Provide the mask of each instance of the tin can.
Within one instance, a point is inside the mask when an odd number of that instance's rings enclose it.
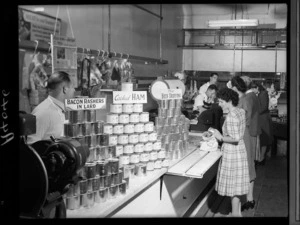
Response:
[[[119,172],[119,184],[123,182],[122,181],[124,178],[124,171],[120,169]]]
[[[72,210],[79,209],[80,207],[80,200],[79,196],[74,196],[70,197],[67,197],[66,200],[66,207],[68,210]]]
[[[93,191],[94,197],[94,202],[96,203],[100,203],[101,202],[100,197],[99,190],[98,190],[94,192]]]
[[[175,99],[175,107],[177,108],[181,108],[182,104],[182,99]]]
[[[154,161],[153,160],[149,160],[146,165],[146,170],[149,171],[153,171],[154,169]]]
[[[111,185],[114,186],[112,185],[117,185],[118,184],[119,178],[118,179],[119,174],[117,173],[112,173],[111,176]]]
[[[108,147],[108,152],[109,158],[113,158],[116,157],[116,145],[111,145],[109,146]]]
[[[139,155],[134,153],[130,155],[130,163],[133,164],[139,163]]]
[[[139,142],[139,135],[137,134],[130,134],[129,137],[128,143],[135,144]]]
[[[86,121],[89,122],[95,122],[96,120],[96,110],[92,109],[91,110],[87,110],[85,111],[86,117]]]
[[[89,207],[88,206],[87,193],[88,192],[81,194],[80,197],[80,206],[84,207],[85,208]]]
[[[69,189],[66,194],[67,197],[70,197],[74,196],[74,186],[72,183],[69,187]]]
[[[130,161],[130,154],[124,154],[120,157],[120,161],[122,162],[122,165],[128,165]]]
[[[90,208],[94,206],[94,195],[92,191],[91,192],[87,192],[87,201],[88,205],[87,203],[88,207],[89,208]]]
[[[108,188],[102,188],[104,189],[100,189],[99,192],[100,199],[100,203],[106,202],[106,201],[108,198]]]
[[[124,128],[124,126],[119,124],[115,125],[113,127],[113,133],[116,134],[123,134]]]
[[[144,124],[142,123],[137,123],[136,125],[135,123],[134,130],[136,133],[140,133],[144,132]]]
[[[96,160],[96,148],[94,147],[90,147],[89,150],[89,155],[87,159],[87,162],[92,162]]]
[[[145,143],[149,141],[148,134],[149,133],[143,133],[139,134],[139,142],[144,143]]]
[[[126,183],[126,189],[129,189],[129,183],[130,177],[126,177],[128,178],[124,178],[124,180]]]
[[[145,122],[143,123],[148,122],[149,122],[149,112],[144,112],[140,113],[139,117],[139,121],[141,122]]]
[[[113,113],[119,114],[122,113],[122,105],[120,104],[110,104],[110,112]]]
[[[101,176],[99,177],[100,189],[105,188],[105,182],[106,176]]]
[[[154,169],[161,169],[162,167],[162,160],[159,159],[155,161],[154,164]]]
[[[171,108],[175,108],[176,107],[176,103],[175,99],[169,99],[168,101],[169,107],[168,105],[169,110]]]
[[[82,167],[78,172],[79,176],[83,178],[84,179],[86,179],[86,171],[85,167]]]
[[[89,163],[89,162],[85,164],[87,179],[90,179],[95,177],[96,173],[96,163],[92,162],[94,163]]]
[[[91,135],[87,135],[89,136],[84,136],[83,135],[82,140],[84,144],[85,145],[90,148],[90,147],[94,147],[92,145],[92,139]]]
[[[153,150],[160,150],[161,148],[161,142],[159,141],[157,141],[153,143]]]
[[[167,109],[158,108],[158,117],[162,117],[163,118],[167,117]]]
[[[134,129],[135,125],[133,124],[128,124],[124,125],[124,133],[129,134],[134,133]]]
[[[118,173],[119,171],[119,159],[117,158],[113,158],[108,160],[109,165],[111,165],[111,173]]]
[[[144,150],[144,144],[140,143],[139,143],[135,145],[134,148],[134,152],[137,153],[142,153]]]
[[[95,157],[99,160],[105,160],[109,158],[108,147],[109,146],[100,146],[96,148],[97,153],[96,154],[97,157]]]
[[[102,176],[104,176],[108,174],[108,161],[100,160],[102,161],[97,161],[96,164],[96,174]]]
[[[135,170],[135,165],[131,164],[129,166],[129,178],[132,179],[135,177],[135,172],[136,168]]]
[[[161,166],[164,167],[169,167],[169,159],[163,159],[162,162]]]
[[[114,156],[118,157],[123,154],[123,145],[117,145],[116,148],[116,155]]]
[[[128,124],[130,120],[130,118],[129,114],[120,114],[119,117],[119,121],[117,121],[121,124]]]
[[[79,111],[71,110],[73,111],[69,111],[69,121],[71,124],[82,123],[84,122],[84,111],[82,110],[77,110]]]
[[[129,113],[129,114],[133,112],[133,104],[124,104],[123,103],[122,108],[123,113]]]
[[[118,136],[116,135],[109,135],[109,145],[117,145],[118,141]]]
[[[137,103],[133,105],[133,112],[139,113],[143,112],[143,104],[141,104]]]
[[[121,145],[125,145],[128,144],[128,135],[126,134],[122,134],[118,136],[118,139],[117,144]]]
[[[83,136],[90,135],[91,135],[92,127],[92,123],[88,122],[87,122],[83,124],[82,127],[82,134]]]
[[[160,126],[164,126],[165,122],[165,118],[163,117],[158,117],[160,116],[156,117],[155,118],[155,125],[158,126],[159,125]]]
[[[103,127],[103,133],[106,134],[113,134],[113,125],[109,124],[104,124]]]
[[[151,132],[153,133],[149,133],[148,138],[148,140],[153,142],[156,141],[157,141],[157,133],[155,132]]]
[[[129,122],[132,123],[139,123],[140,121],[140,117],[138,113],[132,113],[131,115],[130,113]]]
[[[126,145],[124,145],[123,148],[123,152],[126,154],[132,154],[134,151],[134,145],[130,144]]]
[[[145,142],[144,149],[145,152],[149,152],[153,150],[153,143],[151,142],[147,142],[146,144]]]
[[[94,191],[98,191],[100,188],[100,176],[98,175],[96,175],[95,178],[92,179],[92,190]]]
[[[160,150],[158,153],[158,159],[164,159],[166,156],[166,151],[164,150]]]
[[[126,193],[126,181],[125,180],[121,183],[120,183],[118,187],[119,187],[119,192],[121,195],[125,195]]]
[[[87,193],[87,185],[88,187],[87,183],[87,179],[86,179],[79,181],[80,193],[80,194],[84,194]]]
[[[144,152],[140,154],[140,162],[148,162],[150,159],[150,153],[146,152]]]
[[[157,151],[151,151],[150,154],[150,160],[155,161],[153,160],[157,160],[158,155]]]
[[[109,144],[109,136],[111,135],[107,134],[99,134],[97,135],[96,136],[96,143],[100,146],[108,146]]]
[[[107,188],[111,186],[111,174],[104,176],[104,186]]]
[[[176,117],[181,115],[181,108],[174,108],[174,116]]]
[[[109,190],[109,198],[112,199],[116,198],[117,194],[118,186],[116,185],[114,185],[108,188]]]
[[[80,186],[78,181],[75,185],[74,183],[74,195],[77,195],[75,196],[80,195]]]
[[[78,136],[78,132],[79,128],[78,124],[65,123],[64,126],[64,136],[67,137],[74,137]]]
[[[93,179],[95,178],[90,178],[92,179],[87,179],[87,192],[91,192],[93,188]]]
[[[156,131],[158,135],[162,135],[162,128],[164,127],[160,126],[156,126],[155,129],[156,127]]]
[[[137,164],[137,176],[139,177],[146,176],[147,174],[147,164],[145,163],[141,163]]]
[[[144,132],[153,132],[154,130],[154,123],[152,122],[147,122],[149,123],[145,123],[144,128]]]
[[[110,114],[107,114],[106,117],[106,122],[110,124],[114,124],[112,125],[117,124],[118,124],[119,120],[118,118],[118,114],[112,114],[114,113]]]

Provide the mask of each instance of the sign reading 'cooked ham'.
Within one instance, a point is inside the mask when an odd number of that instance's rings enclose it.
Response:
[[[114,91],[113,94],[113,104],[118,104],[135,103],[147,103],[147,92],[145,91],[134,91],[130,92],[122,91]]]

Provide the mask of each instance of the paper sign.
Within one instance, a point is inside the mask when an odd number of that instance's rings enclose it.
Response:
[[[121,103],[119,104],[134,103],[147,103],[147,92],[145,91],[134,91],[130,92],[120,91],[114,91],[113,94],[113,103],[116,104]]]
[[[182,99],[182,90],[180,89],[169,89],[162,92],[162,100],[173,99]]]
[[[67,99],[65,100],[65,104],[66,110],[70,111],[71,110],[92,110],[97,109],[106,108],[106,98],[74,98],[72,99]]]

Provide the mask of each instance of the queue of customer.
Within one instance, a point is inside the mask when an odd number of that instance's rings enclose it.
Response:
[[[235,76],[227,83],[227,87],[222,89],[217,92],[217,96],[219,104],[224,111],[228,111],[225,121],[222,128],[222,134],[213,128],[215,138],[220,141],[222,145],[221,150],[223,154],[219,167],[216,184],[216,190],[220,196],[231,196],[232,212],[231,216],[240,217],[242,211],[254,208],[255,204],[253,193],[256,176],[256,165],[264,165],[266,159],[266,155],[273,141],[271,125],[271,120],[268,109],[269,101],[268,93],[261,84],[256,84],[247,76]],[[240,199],[242,195],[246,195],[246,201],[242,206]],[[247,187],[244,186],[247,180]],[[245,170],[245,165],[247,168],[247,173]]]

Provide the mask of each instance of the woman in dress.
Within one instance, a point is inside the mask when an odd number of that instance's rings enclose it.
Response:
[[[231,197],[232,213],[232,217],[242,217],[241,212],[241,204],[240,197],[248,193],[249,189],[249,172],[248,165],[246,148],[243,137],[244,135],[246,125],[245,112],[243,109],[237,107],[239,100],[238,94],[234,91],[228,88],[222,88],[217,94],[218,101],[223,111],[229,111],[222,127],[223,136],[217,129],[212,129],[215,138],[222,143],[221,151],[224,152],[220,161],[218,170],[216,184],[215,188],[219,195]]]

